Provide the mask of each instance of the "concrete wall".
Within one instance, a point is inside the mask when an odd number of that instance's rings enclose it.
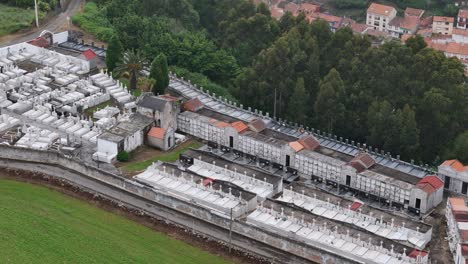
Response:
[[[7,167],[39,172],[65,180],[75,185],[120,202],[126,205],[143,210],[153,216],[173,223],[224,243],[229,242],[229,218],[212,212],[195,204],[164,195],[131,180],[106,172],[71,159],[66,158],[55,152],[40,151],[10,147],[0,145],[0,167]],[[241,220],[234,220],[232,227],[232,245],[247,252],[264,257],[276,263],[360,263],[361,261],[348,260],[332,252],[325,251],[319,247],[304,244],[286,237],[280,236],[272,232],[248,224]]]

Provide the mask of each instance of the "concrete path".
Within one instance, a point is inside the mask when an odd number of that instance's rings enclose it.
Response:
[[[25,33],[21,33],[9,35],[4,37],[5,38],[0,38],[0,47],[8,46],[31,40],[39,36],[42,31],[47,30],[53,32],[57,32],[68,24],[67,17],[71,18],[74,14],[80,10],[81,4],[85,0],[70,0],[70,2],[64,11],[50,20],[47,21],[38,28],[34,28],[29,31]]]

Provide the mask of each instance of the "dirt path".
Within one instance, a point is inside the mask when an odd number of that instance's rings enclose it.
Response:
[[[71,18],[73,15],[81,9],[85,1],[83,0],[70,0],[70,2],[65,10],[61,13],[53,18],[54,19],[47,20],[38,28],[33,28],[25,32],[20,32],[0,37],[0,47],[3,47],[23,42],[28,41],[35,38],[39,36],[42,31],[47,30],[52,32],[56,32],[66,30],[68,22],[67,17]]]
[[[109,200],[92,194],[79,189],[63,181],[57,180],[41,174],[0,168],[0,179],[8,179],[43,186],[83,201],[99,208],[126,218],[139,223],[158,232],[165,234],[172,238],[183,241],[191,245],[235,263],[242,263],[261,264],[270,262],[245,253],[238,250],[233,250],[230,254],[228,247],[215,241],[200,236],[182,228],[161,220],[156,219],[147,215],[143,215],[135,210],[126,208]]]

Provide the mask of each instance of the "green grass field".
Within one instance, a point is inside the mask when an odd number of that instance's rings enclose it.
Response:
[[[24,9],[20,8],[12,7],[2,4],[0,4],[0,36],[8,35],[21,29],[30,27],[35,18],[33,9]]]
[[[150,159],[142,161],[129,162],[125,166],[121,167],[123,171],[128,172],[136,172],[145,170],[149,166],[154,162],[158,161],[169,162],[173,162],[178,159],[180,154],[184,152],[190,148],[199,148],[204,144],[194,141],[186,145],[180,146],[166,153],[159,155],[155,156]]]
[[[200,263],[228,263],[223,259],[157,232],[117,215],[101,210],[86,203],[40,186],[8,180],[0,179],[0,263],[150,263],[185,263],[189,264]]]

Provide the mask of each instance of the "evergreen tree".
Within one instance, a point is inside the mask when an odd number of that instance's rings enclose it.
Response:
[[[110,72],[114,71],[115,68],[119,62],[121,62],[123,54],[123,49],[122,44],[119,39],[117,35],[114,35],[111,39],[108,45],[108,47],[106,51],[106,61],[107,67]]]
[[[401,124],[400,141],[399,143],[401,147],[401,155],[408,160],[414,158],[419,147],[419,135],[420,131],[417,127],[415,113],[407,103],[403,109],[401,115]]]
[[[410,38],[406,40],[406,46],[410,47],[415,55],[417,53],[421,50],[424,49],[427,45],[424,39],[421,35],[415,35],[417,36],[410,37]]]
[[[318,95],[314,107],[316,116],[319,127],[328,131],[326,132],[332,133],[337,122],[343,118],[345,109],[344,105],[342,101],[342,97],[344,93],[344,85],[338,72],[337,72],[333,67],[325,77],[320,84],[319,89]]]
[[[150,78],[155,80],[155,84],[153,87],[153,92],[155,95],[160,94],[164,94],[165,90],[165,89],[169,84],[168,65],[166,56],[162,53],[155,58],[151,64],[150,73]]]
[[[288,113],[289,119],[297,123],[301,124],[305,124],[307,110],[307,106],[308,96],[306,92],[303,78],[298,78],[294,91],[289,101],[288,106]]]
[[[454,141],[452,148],[448,150],[448,154],[446,156],[447,159],[457,159],[461,162],[465,164],[465,165],[468,164],[468,131],[465,131],[465,132],[458,135]]]

